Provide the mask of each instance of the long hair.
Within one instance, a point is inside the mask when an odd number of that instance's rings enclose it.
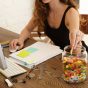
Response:
[[[41,33],[39,32],[43,31],[45,24],[44,26],[44,22],[47,18],[48,17],[50,8],[49,9],[49,4],[45,4],[41,1],[43,0],[35,0],[35,5],[34,12],[34,16],[35,16],[38,27],[38,34],[40,37]],[[76,10],[78,6],[75,0],[60,0],[61,3],[65,3],[64,4],[73,6]]]

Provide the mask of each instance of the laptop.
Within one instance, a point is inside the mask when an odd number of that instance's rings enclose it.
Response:
[[[3,51],[1,45],[0,43],[0,73],[2,73],[5,77],[9,78],[26,72],[28,71],[26,70],[17,64],[13,62],[13,61],[8,58],[4,56]]]

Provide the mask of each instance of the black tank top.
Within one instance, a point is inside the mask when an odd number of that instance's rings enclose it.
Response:
[[[72,6],[68,6],[63,15],[60,25],[60,27],[56,29],[49,26],[47,19],[45,22],[45,26],[44,31],[47,36],[53,41],[55,45],[60,46],[61,49],[64,49],[64,47],[70,44],[69,35],[69,31],[65,24],[65,17],[67,12],[71,7],[72,9]]]

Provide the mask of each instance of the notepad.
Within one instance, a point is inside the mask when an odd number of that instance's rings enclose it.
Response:
[[[59,47],[60,46],[57,46],[45,43],[41,42],[37,42],[21,50],[11,54],[10,55],[11,58],[17,62],[15,63],[17,63],[26,67],[31,68],[31,66],[40,64],[41,63],[59,54],[63,52],[62,51]]]
[[[22,58],[26,58],[27,56],[31,56],[29,55],[37,51],[38,49],[37,48],[29,47],[28,49],[24,50],[23,50],[16,55]]]

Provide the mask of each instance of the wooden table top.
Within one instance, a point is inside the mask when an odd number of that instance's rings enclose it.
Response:
[[[37,66],[38,67],[37,69],[36,68],[33,72],[35,75],[35,77],[31,79],[26,79],[26,83],[14,83],[14,84],[13,88],[88,88],[88,79],[81,83],[75,84],[69,84],[65,82],[62,78],[62,75],[63,71],[62,66],[61,55],[59,55],[57,56],[52,58]],[[18,37],[19,35],[10,31],[8,31],[2,28],[0,28],[0,42],[8,40],[11,40]],[[6,84],[4,80],[5,78],[1,73],[0,76],[0,88],[9,88]],[[34,39],[30,39],[26,41],[25,46],[31,45],[32,44],[36,41],[32,40]],[[15,79],[20,80],[24,79],[26,74],[27,73],[20,75],[16,77],[15,78]],[[8,57],[10,53],[9,54],[8,48],[4,48],[5,57],[6,56]],[[40,70],[38,68],[42,68],[40,69],[43,69],[42,75],[42,79],[39,79],[39,76]]]

